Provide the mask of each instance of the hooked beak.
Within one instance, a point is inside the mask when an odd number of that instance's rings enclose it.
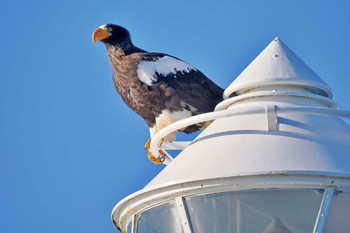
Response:
[[[95,45],[96,43],[96,42],[100,41],[109,37],[110,35],[111,37],[111,33],[106,30],[102,28],[98,28],[95,30],[94,31],[92,35],[92,40]]]

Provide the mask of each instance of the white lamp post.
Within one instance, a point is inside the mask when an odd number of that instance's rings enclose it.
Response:
[[[190,144],[176,142],[163,146],[167,148],[185,148],[174,160],[169,155],[166,161],[168,165],[143,189],[127,197],[116,205],[112,213],[114,225],[123,232],[144,233],[190,233],[293,233],[316,232],[343,233],[350,231],[350,127],[341,118],[350,117],[350,112],[341,110],[333,100],[331,90],[299,57],[276,37],[236,79],[224,92],[225,100],[217,106],[216,111],[187,119],[169,126],[158,133],[150,144],[154,152],[159,150],[156,142],[172,131],[194,123],[210,119],[214,122]]]

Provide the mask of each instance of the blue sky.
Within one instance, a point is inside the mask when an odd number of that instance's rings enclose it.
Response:
[[[344,110],[349,110],[350,64],[350,2],[345,0],[334,1],[298,0],[237,1],[229,0],[218,1],[180,0],[175,1],[137,0],[119,1],[115,0],[101,1],[53,1],[35,0],[31,1],[15,0],[1,3],[0,22],[1,26],[0,91],[0,232],[40,233],[45,232],[118,232],[113,226],[110,219],[111,210],[118,201],[145,186],[163,167],[154,165],[147,160],[142,147],[150,134],[142,119],[126,107],[114,89],[111,77],[111,69],[104,46],[100,43],[94,46],[91,40],[91,32],[101,24],[114,23],[122,25],[130,30],[134,43],[145,50],[168,53],[189,62],[225,89],[239,74],[277,35],[312,68],[333,90],[334,98]]]

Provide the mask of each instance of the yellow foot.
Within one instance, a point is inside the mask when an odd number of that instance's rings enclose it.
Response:
[[[155,157],[150,151],[150,143],[151,139],[148,139],[146,143],[145,144],[144,148],[146,153],[147,153],[148,157],[148,159],[152,161],[153,163],[159,165],[157,164],[161,164],[163,163],[165,158],[164,159],[165,152],[163,150],[159,150],[159,154],[160,154],[159,158],[155,158]],[[161,145],[164,141],[163,138],[160,142]]]
[[[155,157],[152,153],[148,153],[148,159],[152,161],[154,164],[159,165],[157,164],[162,164],[164,161],[165,160],[164,155],[165,155],[164,151],[160,150],[159,149],[159,154],[160,154],[159,158],[155,158]]]

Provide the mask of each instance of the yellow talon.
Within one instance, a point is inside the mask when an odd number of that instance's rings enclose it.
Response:
[[[159,165],[157,164],[162,164],[164,161],[164,156],[158,156],[160,157],[156,159],[152,153],[149,153],[148,155],[148,159],[152,161],[154,164]],[[160,155],[164,155],[164,152],[161,150],[159,150]]]
[[[151,139],[148,139],[146,143],[145,144],[144,148],[146,153],[147,153],[148,157],[148,159],[152,161],[153,163],[159,165],[157,164],[162,164],[164,162],[165,158],[164,159],[165,152],[163,150],[159,150],[159,154],[162,155],[158,157],[160,158],[155,158],[155,156],[151,153],[150,152],[150,143]],[[162,138],[160,141],[160,143],[161,145],[164,141]]]
[[[148,139],[144,146],[144,149],[146,153],[149,153],[150,145],[150,143],[151,139]]]

